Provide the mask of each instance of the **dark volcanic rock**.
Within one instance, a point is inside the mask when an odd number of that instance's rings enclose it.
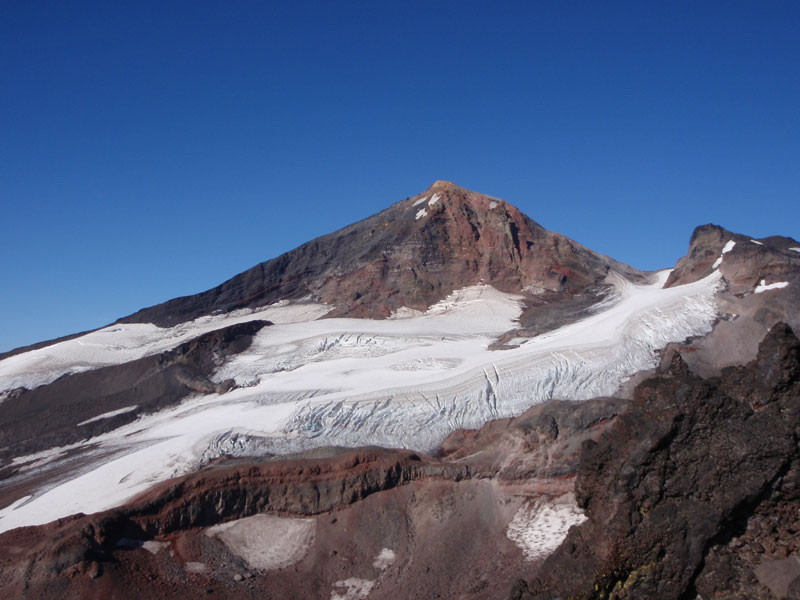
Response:
[[[691,236],[689,250],[686,256],[680,259],[666,282],[665,287],[671,287],[688,283],[704,278],[713,271],[713,266],[720,257],[727,242],[731,241],[735,242],[735,247],[725,254],[719,268],[729,285],[728,291],[732,294],[741,294],[752,293],[755,287],[763,280],[768,284],[780,281],[796,280],[800,274],[800,253],[790,249],[794,247],[800,247],[800,243],[791,238],[776,236],[755,240],[747,236],[731,232],[717,225],[708,224],[696,228]]]
[[[546,230],[506,202],[460,188],[452,183],[439,181],[421,195],[397,203],[374,216],[307,243],[272,260],[260,264],[203,293],[180,298],[142,310],[122,320],[129,322],[146,322],[169,326],[218,311],[260,307],[282,299],[297,299],[310,296],[334,307],[330,315],[383,318],[402,306],[423,310],[454,290],[483,281],[504,291],[518,292],[529,286],[571,295],[582,292],[601,283],[611,268],[636,279],[644,274],[591,251],[564,236]],[[416,217],[424,209],[424,216]]]
[[[790,238],[775,236],[754,240],[747,236],[736,234],[714,225],[704,225],[696,229],[692,236],[688,254],[680,259],[665,286],[677,286],[695,281],[712,273],[715,264],[723,277],[717,299],[720,318],[710,334],[694,339],[681,353],[692,371],[704,377],[719,377],[722,368],[733,365],[741,365],[754,359],[758,350],[758,343],[777,322],[786,322],[796,331],[800,331],[800,294],[796,293],[800,285],[800,252],[791,248],[800,248],[800,244]],[[755,293],[763,281],[767,285],[780,282],[786,286]],[[724,256],[722,250],[730,240],[736,243]]]
[[[800,342],[786,325],[776,325],[761,345],[758,358],[747,366],[724,369],[721,381],[706,381],[692,374],[677,354],[666,357],[661,373],[637,386],[634,402],[599,441],[585,443],[579,468],[575,494],[590,520],[571,530],[565,542],[550,556],[535,580],[519,584],[514,598],[694,598],[699,591],[701,597],[770,597],[765,584],[795,589],[782,578],[787,565],[776,560],[798,552],[798,471],[800,467]]]

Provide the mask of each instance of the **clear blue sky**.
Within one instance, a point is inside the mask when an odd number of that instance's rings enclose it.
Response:
[[[206,289],[251,266],[424,190],[436,178],[509,200],[546,227],[642,269],[668,268],[686,251],[693,227],[710,221],[752,236],[779,234],[800,238],[800,13],[799,2],[316,2],[31,2],[0,3],[0,193],[3,243],[0,255],[0,350],[97,326],[157,302]]]

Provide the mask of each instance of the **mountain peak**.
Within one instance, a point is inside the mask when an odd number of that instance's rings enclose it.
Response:
[[[460,196],[463,198],[471,197],[472,198],[484,198],[491,200],[499,201],[501,199],[468,189],[453,182],[444,180],[436,180],[420,195],[443,194]]]
[[[442,180],[436,180],[430,185],[426,192],[458,191],[465,192],[471,191],[450,181]]]
[[[496,217],[500,218],[504,217],[513,221],[530,220],[517,209],[510,204],[498,198],[470,190],[449,181],[437,180],[424,191],[410,199],[411,203],[406,205],[406,210],[413,209],[410,213],[412,218],[424,226],[426,220],[436,215],[447,218],[458,218],[459,214],[472,221],[479,215],[482,220],[487,214],[498,209]],[[540,227],[532,221],[530,222],[536,228]],[[437,219],[439,223],[441,226],[441,219]]]
[[[484,282],[504,292],[521,293],[528,288],[575,296],[603,282],[609,270],[623,267],[565,237],[548,231],[505,201],[465,189],[449,181],[438,180],[422,193],[397,203],[375,215],[303,245],[272,260],[262,263],[203,293],[176,299],[141,311],[122,320],[170,326],[208,314],[262,306],[283,300],[312,298],[332,307],[328,316],[387,317],[402,307],[424,310],[456,289]]]

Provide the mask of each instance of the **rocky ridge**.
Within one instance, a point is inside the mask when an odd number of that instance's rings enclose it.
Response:
[[[793,598],[800,597],[800,571],[792,566],[800,554],[800,515],[796,512],[800,495],[800,342],[788,326],[778,323],[761,344],[756,360],[746,366],[725,368],[720,379],[705,380],[691,373],[678,354],[667,356],[657,376],[638,385],[632,404],[597,442],[584,443],[576,486],[576,498],[589,520],[571,530],[563,544],[547,560],[535,579],[521,582],[512,597],[517,598]]]
[[[718,377],[724,367],[745,364],[756,357],[759,342],[770,329],[779,322],[785,322],[796,331],[800,331],[800,295],[796,291],[800,285],[800,243],[790,238],[779,236],[756,239],[729,231],[716,225],[704,225],[694,229],[687,254],[679,260],[664,287],[680,286],[701,279],[717,269],[723,275],[724,287],[717,293],[717,304],[720,317],[712,332],[683,346],[682,357],[694,371],[706,377]]]

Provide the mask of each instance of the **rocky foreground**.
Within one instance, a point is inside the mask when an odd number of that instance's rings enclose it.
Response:
[[[757,359],[745,366],[726,368],[718,380],[704,380],[691,373],[677,353],[668,358],[657,376],[638,385],[633,402],[599,441],[584,444],[576,482],[576,498],[589,520],[571,531],[562,545],[546,561],[535,577],[519,583],[512,597],[521,598],[798,598],[800,593],[800,342],[789,327],[778,323],[761,343]]]
[[[532,408],[519,418],[492,422],[477,431],[455,431],[437,456],[382,449],[327,449],[273,460],[220,459],[197,473],[159,484],[121,508],[92,515],[79,515],[42,526],[15,529],[0,536],[0,598],[349,598],[800,598],[800,342],[787,325],[774,325],[751,364],[724,369],[720,378],[703,379],[691,372],[677,352],[667,352],[655,375],[636,386],[633,400],[599,399],[578,403],[552,401]]]

